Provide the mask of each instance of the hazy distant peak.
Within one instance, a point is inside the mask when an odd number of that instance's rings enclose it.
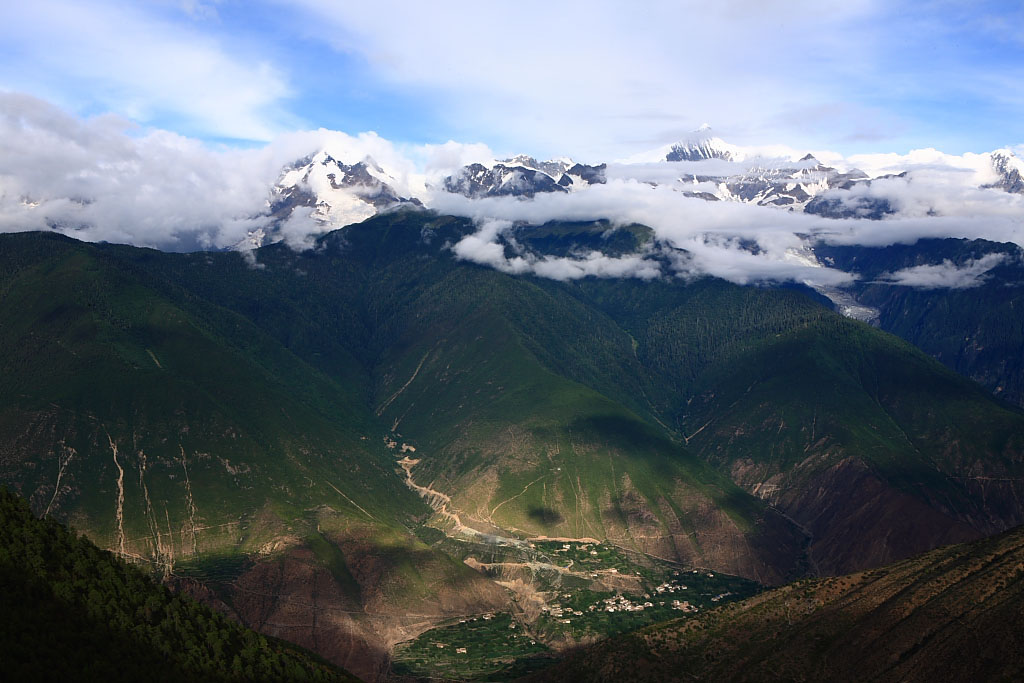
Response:
[[[743,155],[737,147],[728,143],[716,136],[709,125],[704,124],[697,130],[673,145],[663,159],[670,162],[681,161],[697,161],[713,159],[719,159],[729,161],[737,161],[742,159]]]
[[[1010,150],[1004,148],[991,152],[991,159],[992,169],[997,177],[996,181],[987,186],[1004,190],[1011,193],[1024,194],[1024,162]]]

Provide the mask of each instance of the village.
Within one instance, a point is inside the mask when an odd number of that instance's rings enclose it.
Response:
[[[649,624],[695,614],[729,601],[751,596],[760,589],[754,582],[697,568],[687,568],[629,551],[614,544],[587,539],[531,538],[514,544],[482,543],[477,537],[463,535],[459,540],[442,539],[465,548],[465,564],[499,581],[512,581],[511,576],[527,584],[529,608],[463,617],[426,632],[397,648],[393,672],[411,676],[440,673],[457,680],[493,677],[499,672],[513,679],[511,665],[517,676],[548,661],[559,650],[574,643],[587,642],[644,627]]]
[[[632,599],[620,593],[591,604],[586,607],[587,612],[602,611],[609,614],[619,612],[643,612],[644,610],[667,606],[672,609],[690,613],[697,612],[698,608],[685,600],[674,599],[667,603],[656,598],[667,592],[673,592],[688,589],[685,585],[679,586],[666,582],[654,588],[655,594],[645,593],[641,599]],[[572,623],[571,618],[584,616],[584,611],[562,606],[559,602],[542,608],[543,613],[553,618],[558,619],[564,624]],[[563,598],[571,598],[572,594],[564,594]],[[721,596],[711,599],[717,603]]]

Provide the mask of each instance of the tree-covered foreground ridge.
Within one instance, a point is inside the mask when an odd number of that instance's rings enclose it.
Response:
[[[254,632],[186,596],[176,594],[154,582],[149,573],[118,558],[55,521],[36,519],[25,500],[0,487],[0,593],[3,597],[4,613],[0,625],[0,655],[6,680],[235,681],[268,680],[313,681],[356,681],[313,654]]]

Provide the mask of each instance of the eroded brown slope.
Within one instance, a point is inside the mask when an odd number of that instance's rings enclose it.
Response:
[[[535,680],[585,681],[673,681],[678,680],[785,681],[953,681],[1020,680],[1024,673],[1024,527],[970,544],[950,546],[884,568],[841,577],[798,582],[695,618],[665,623],[591,648],[539,676]]]
[[[205,576],[201,584],[183,582],[182,587],[257,631],[301,645],[368,681],[380,680],[388,668],[390,652],[395,644],[414,637],[447,619],[495,611],[507,606],[508,598],[503,589],[464,564],[435,551],[411,537],[385,528],[338,518],[329,511],[321,510],[314,525],[319,530],[303,539],[292,536],[279,536],[266,554],[259,555],[236,577]]]

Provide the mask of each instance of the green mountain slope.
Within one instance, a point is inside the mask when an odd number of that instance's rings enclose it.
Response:
[[[825,573],[874,566],[894,557],[1005,528],[1022,520],[1016,500],[1020,485],[1021,452],[1024,448],[1019,413],[994,404],[973,385],[947,371],[912,348],[884,338],[861,324],[829,319],[779,337],[731,368],[736,383],[712,375],[695,401],[705,429],[690,439],[691,447],[732,472],[735,480],[774,504],[807,527],[815,537],[814,561]],[[775,432],[773,440],[763,438],[770,429]]]
[[[326,235],[307,253],[274,244],[246,258],[234,253],[170,254],[34,234],[0,237],[0,477],[30,499],[34,512],[73,522],[104,546],[163,568],[173,579],[266,633],[291,639],[368,678],[383,673],[388,649],[446,618],[491,611],[511,600],[507,590],[461,561],[499,546],[524,567],[553,564],[529,545],[545,537],[609,542],[612,547],[776,584],[802,574],[843,572],[887,562],[945,543],[976,538],[1020,522],[1024,456],[1024,417],[892,335],[837,316],[806,290],[738,287],[719,280],[587,280],[566,283],[511,275],[455,260],[449,246],[474,229],[470,221],[421,211],[398,211]],[[521,242],[562,254],[578,244],[629,252],[650,237],[638,226],[610,232],[606,223],[520,227]],[[516,585],[519,602],[533,588]]]
[[[1024,257],[1018,245],[983,240],[925,239],[911,245],[892,245],[882,248],[819,246],[815,251],[842,269],[858,273],[861,279],[851,290],[860,302],[879,311],[878,323],[881,328],[908,340],[952,369],[974,380],[1004,400],[1024,407],[1024,355],[1020,351],[1024,343]],[[923,289],[887,283],[886,279],[890,274],[904,269],[946,263],[964,269],[983,258],[1003,259],[970,287]]]
[[[412,607],[428,621],[500,604],[503,593],[464,566],[425,547],[409,530],[414,517],[430,510],[402,482],[364,398],[368,383],[353,380],[361,365],[334,358],[347,369],[330,375],[304,361],[245,318],[162,277],[154,262],[177,259],[188,272],[228,262],[248,271],[239,255],[166,255],[146,250],[87,245],[52,236],[11,235],[5,241],[0,319],[0,477],[30,499],[34,512],[74,523],[102,546],[173,576],[183,572],[215,584],[225,563],[233,568],[219,585],[220,596],[244,622],[310,647],[333,642],[319,651],[366,676],[384,667],[388,642],[404,634],[378,628],[360,612]],[[289,605],[311,575],[319,577],[324,604],[351,611],[356,617],[314,620],[309,613],[293,614]],[[438,604],[438,595],[463,593],[470,598]],[[273,591],[267,591],[266,572],[278,572]],[[254,589],[269,597],[256,604],[249,597]],[[357,571],[373,559],[373,571]]]
[[[573,405],[565,380],[591,389],[704,460],[794,520],[807,533],[811,546],[810,562],[817,571],[834,572],[874,565],[945,543],[973,538],[1020,522],[1022,423],[1020,413],[1001,406],[909,345],[832,313],[804,292],[739,287],[709,278],[688,283],[588,280],[574,284],[511,277],[469,265],[455,266],[436,244],[454,242],[469,227],[452,220],[409,214],[378,219],[348,231],[339,258],[346,264],[373,263],[369,300],[387,302],[376,313],[384,350],[376,372],[380,411],[396,427],[445,458],[421,457],[416,476],[443,477],[438,486],[478,522],[567,537],[602,533],[646,550],[674,555],[682,544],[669,542],[657,523],[633,533],[590,512],[602,506],[578,491],[609,492],[602,507],[613,510],[618,492],[596,458],[583,459],[585,472],[573,488],[545,453],[576,451],[535,439],[536,429],[515,431],[531,412],[584,440],[596,429],[571,429]],[[607,238],[607,224],[522,227],[516,238],[531,244],[567,234],[587,245]],[[645,503],[631,509],[634,518],[661,518],[660,505]],[[634,496],[640,501],[661,500],[650,488]],[[631,449],[643,453],[645,440],[626,437]],[[602,414],[596,403],[582,411]]]
[[[190,599],[170,593],[140,571],[51,520],[35,519],[26,502],[0,487],[0,589],[4,597],[4,618],[0,627],[0,659],[6,680],[48,680],[171,681],[189,680],[228,681],[275,680],[308,681],[354,681],[358,679],[323,662],[311,654],[246,629]]]
[[[265,416],[277,412],[334,422],[337,428],[320,442],[376,452],[354,481],[386,495],[355,492],[324,476],[369,515],[386,516],[375,501],[409,499],[379,438],[388,429],[419,448],[410,467],[414,482],[450,497],[466,526],[486,532],[609,539],[628,547],[773,581],[809,567],[831,573],[876,564],[942,543],[975,537],[1018,522],[1022,419],[893,338],[839,317],[799,291],[742,288],[709,278],[689,283],[592,280],[571,284],[517,277],[454,261],[446,247],[473,228],[464,220],[408,211],[385,215],[325,237],[317,250],[298,254],[278,245],[258,251],[258,268],[231,254],[172,255],[114,247],[95,250],[119,275],[196,316],[244,355],[215,365],[246,368],[236,376],[212,376],[211,389],[252,397],[251,416],[272,435],[325,433],[326,425],[275,423]],[[567,224],[524,230],[525,241],[606,239],[608,225]],[[136,342],[136,357],[164,351]],[[136,412],[166,412],[166,405]]]
[[[686,620],[667,622],[599,644],[540,674],[534,680],[585,681],[674,681],[678,680],[737,681],[942,681],[1019,680],[1024,673],[1024,530],[1020,528],[976,543],[945,547],[894,565],[843,577],[801,581]]]
[[[123,510],[145,513],[123,516],[125,539],[145,537],[152,547],[163,543],[145,517],[171,518],[167,552],[180,552],[194,541],[192,526],[218,524],[256,513],[268,500],[297,509],[325,500],[330,491],[338,508],[368,519],[397,511],[380,509],[381,498],[418,512],[418,502],[394,477],[382,447],[366,438],[374,429],[372,418],[352,393],[359,385],[332,379],[297,358],[239,315],[170,288],[153,287],[139,271],[143,264],[126,264],[109,251],[49,238],[39,260],[6,276],[0,310],[3,326],[2,414],[5,479],[22,479],[35,504],[70,513],[81,503],[93,529],[119,544],[117,477],[123,477]],[[43,444],[53,450],[41,462],[37,454]]]
[[[873,566],[945,543],[967,540],[1021,523],[1023,437],[1021,412],[989,398],[978,386],[947,370],[908,344],[860,323],[839,317],[798,292],[757,290],[706,280],[682,288],[660,283],[585,283],[576,294],[606,311],[637,339],[637,356],[651,375],[645,391],[661,418],[691,450],[802,526],[811,538],[810,561],[818,572],[832,573]]]
[[[385,429],[398,430],[417,450],[414,481],[426,486],[440,476],[463,479],[461,483],[436,481],[435,491],[451,496],[471,528],[507,534],[610,538],[635,548],[774,582],[802,571],[803,537],[791,524],[672,442],[652,418],[641,396],[612,401],[599,390],[626,382],[641,369],[635,359],[624,365],[620,351],[631,348],[628,337],[604,316],[560,292],[553,295],[533,282],[455,262],[444,246],[473,228],[467,221],[417,212],[386,215],[326,237],[318,249],[299,255],[280,245],[258,251],[259,268],[252,268],[235,255],[163,255],[122,250],[115,254],[137,268],[144,262],[147,276],[178,284],[195,297],[241,314],[322,374],[337,378],[339,358],[350,359],[371,379],[367,407]],[[502,447],[511,432],[533,441],[516,451]],[[561,449],[567,467],[560,472],[545,453]],[[348,369],[339,383],[351,387],[361,372]],[[555,476],[518,496],[528,483],[548,474]],[[213,259],[216,267],[194,267],[189,259]],[[514,462],[523,456],[533,461],[525,468]],[[596,378],[595,388],[579,382]]]
[[[776,582],[793,570],[802,540],[784,520],[675,444],[654,420],[641,417],[645,406],[637,379],[643,372],[630,351],[630,339],[607,318],[559,291],[483,268],[409,258],[385,265],[381,275],[393,291],[415,281],[414,296],[393,303],[387,325],[396,332],[385,354],[377,410],[388,424],[418,446],[415,479],[451,496],[466,525],[486,531],[511,530],[530,536],[608,539],[628,547]],[[637,388],[637,393],[609,391],[616,382]]]

